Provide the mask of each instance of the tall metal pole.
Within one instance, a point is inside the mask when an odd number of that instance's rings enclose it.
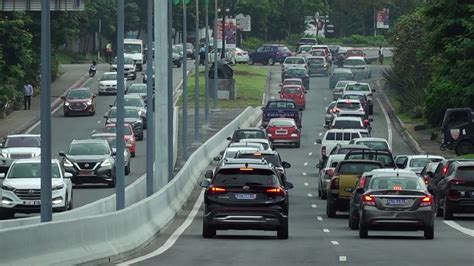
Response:
[[[172,43],[173,45],[172,38],[172,4],[173,6],[172,0],[169,0],[168,3],[168,63],[168,95],[167,99],[168,111],[168,180],[171,180],[173,178],[174,162],[174,144],[173,140],[174,134],[174,103],[173,99],[174,91],[173,76],[173,72]]]
[[[41,125],[40,129],[41,139],[41,192],[40,197],[41,203],[40,207],[41,215],[41,222],[48,222],[52,220],[52,203],[51,156],[51,112],[50,108],[51,104],[50,96],[51,72],[51,64],[50,60],[51,56],[50,37],[50,0],[42,0],[41,3],[41,81],[41,100],[40,113]]]
[[[200,73],[199,67],[200,63],[200,51],[199,44],[200,46],[199,21],[199,0],[196,0],[196,8],[195,43],[195,85],[194,94],[195,102],[195,108],[194,138],[194,142],[197,143],[200,141],[200,133],[199,129],[200,115],[199,113],[200,89],[199,83]]]
[[[221,55],[221,59],[224,59],[225,57],[225,42],[226,44],[225,35],[225,4],[225,0],[223,0],[222,3],[222,37],[222,46]]]
[[[186,4],[186,0],[182,0],[183,4],[183,50],[185,57],[183,63],[183,93],[182,97],[183,101],[183,110],[182,114],[183,118],[183,156],[182,160],[187,160],[188,156],[188,98],[187,75],[187,57],[186,53],[187,49],[187,23]]]
[[[154,172],[153,168],[154,160],[154,135],[155,127],[154,129],[153,94],[153,35],[153,0],[148,0],[147,3],[147,71],[147,128],[146,139],[147,143],[146,154],[146,195],[149,196],[154,193]]]
[[[205,125],[209,125],[209,60],[208,56],[209,50],[209,12],[208,8],[209,4],[208,0],[206,0],[205,3],[205,30],[206,28],[205,37],[206,38],[205,45]]]
[[[218,73],[217,62],[218,58],[217,53],[217,49],[218,27],[218,7],[217,9],[218,4],[217,1],[219,0],[214,0],[215,15],[214,24],[214,46],[213,44],[214,50],[214,69],[213,90],[213,108],[215,109],[217,108],[218,94]]]
[[[168,36],[167,32],[168,24],[168,4],[169,0],[159,0],[155,2],[155,41],[155,84],[156,92],[155,103],[156,117],[155,115],[156,122],[155,147],[155,154],[156,172],[155,170],[156,182],[155,187],[158,189],[164,187],[168,182],[168,112]]]
[[[124,93],[125,89],[124,74],[124,0],[118,0],[117,11],[117,97],[116,101],[117,115],[117,121],[116,125],[117,129],[116,144],[116,209],[121,211],[125,206],[125,184],[124,161],[124,133],[125,129],[124,112]]]

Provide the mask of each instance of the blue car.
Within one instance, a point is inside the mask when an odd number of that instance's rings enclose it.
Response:
[[[281,63],[289,56],[293,55],[289,48],[283,45],[279,44],[264,44],[255,51],[249,54],[249,59],[248,63],[252,65],[255,63],[260,63],[266,65],[274,65],[276,62]]]

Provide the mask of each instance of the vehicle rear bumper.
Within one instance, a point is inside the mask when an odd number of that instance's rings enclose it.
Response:
[[[448,200],[447,203],[448,207],[454,212],[461,213],[474,213],[474,199],[460,199],[462,200],[454,201]]]
[[[420,207],[420,209],[415,211],[394,211],[380,210],[375,207],[369,206],[364,206],[361,212],[360,218],[362,223],[366,225],[368,228],[377,229],[406,230],[421,230],[427,226],[433,226],[434,222],[434,213],[430,207]]]
[[[297,137],[290,139],[291,138],[285,139],[273,139],[272,137],[271,142],[274,144],[279,144],[292,143],[296,143],[300,142],[300,138],[296,138]]]
[[[349,210],[350,198],[343,198],[339,197],[335,194],[328,190],[327,193],[328,193],[328,198],[326,199],[336,205],[338,210]],[[330,193],[331,195],[330,197],[329,195]]]
[[[94,171],[95,175],[87,176],[79,176],[78,173],[80,172],[76,171],[73,172],[69,170],[67,171],[73,174],[71,178],[72,183],[76,184],[87,183],[107,183],[112,182],[115,177],[112,169],[105,169],[103,170],[98,170]]]
[[[232,229],[245,230],[276,230],[280,225],[284,224],[284,222],[289,216],[284,215],[281,208],[273,208],[269,207],[267,208],[222,208],[214,209],[204,214],[204,221],[208,224],[219,230],[228,230]]]

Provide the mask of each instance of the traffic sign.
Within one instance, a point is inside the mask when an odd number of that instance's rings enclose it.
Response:
[[[2,0],[0,3],[0,11],[41,11],[41,1],[37,0],[27,0],[29,1],[23,0]],[[85,0],[49,0],[50,4],[50,11],[84,11],[85,7]]]

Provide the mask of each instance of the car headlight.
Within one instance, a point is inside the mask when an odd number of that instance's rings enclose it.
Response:
[[[59,190],[64,188],[64,184],[62,183],[63,184],[59,184],[57,185],[52,187],[53,192],[55,190]]]
[[[69,106],[71,104],[69,102],[65,102],[65,106]]]
[[[14,187],[9,186],[5,184],[3,184],[2,187],[3,190],[12,191],[16,190],[15,189]]]
[[[90,100],[85,103],[88,105],[92,105],[92,101]]]
[[[101,164],[101,166],[111,166],[112,163],[110,159],[108,159],[104,160]]]
[[[105,85],[101,83],[99,83],[99,87],[101,88],[105,88]]]
[[[2,157],[9,158],[10,156],[10,154],[8,153],[1,153]]]
[[[66,167],[73,167],[73,165],[71,161],[65,158],[63,162],[63,165]]]

